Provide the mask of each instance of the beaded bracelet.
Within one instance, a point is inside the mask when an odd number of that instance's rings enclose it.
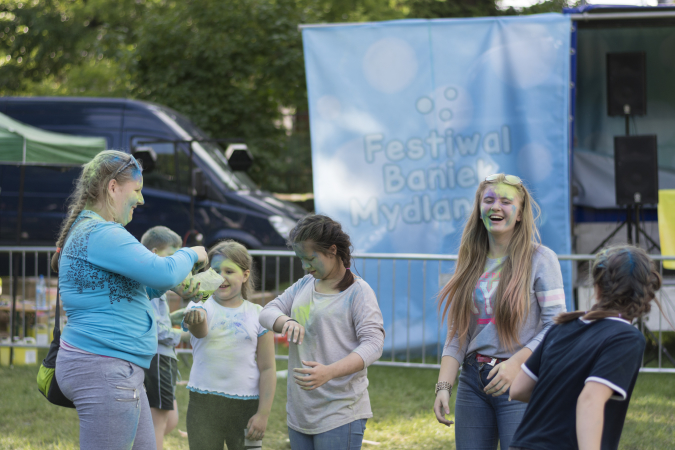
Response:
[[[435,396],[441,390],[447,390],[449,393],[451,397],[452,394],[452,386],[453,385],[448,382],[442,381],[443,382],[438,382],[435,387]]]

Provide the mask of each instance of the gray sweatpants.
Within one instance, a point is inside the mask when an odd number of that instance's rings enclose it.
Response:
[[[58,353],[55,376],[63,394],[75,404],[80,422],[80,448],[90,450],[156,450],[156,443],[148,399],[143,385],[144,377],[144,369],[134,364],[120,359],[80,353],[61,349]]]

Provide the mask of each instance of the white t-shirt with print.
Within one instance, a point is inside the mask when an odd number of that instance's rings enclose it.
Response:
[[[190,302],[188,308],[202,306],[207,312],[208,335],[201,339],[191,336],[190,340],[193,348],[193,363],[187,388],[196,392],[214,394],[232,398],[247,399],[257,399],[259,395],[259,370],[257,364],[257,339],[268,331],[260,325],[258,318],[262,307],[245,300],[238,308],[229,308],[222,306],[211,297],[202,304]]]

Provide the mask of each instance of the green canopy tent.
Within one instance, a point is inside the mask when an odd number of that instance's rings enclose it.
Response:
[[[0,164],[23,165],[52,165],[65,166],[80,165],[88,162],[99,152],[106,149],[107,143],[105,138],[89,137],[83,137],[51,132],[30,126],[17,121],[0,113]]]
[[[91,137],[83,137],[51,132],[27,125],[0,113],[0,164],[20,166],[19,194],[17,213],[16,245],[20,244],[25,177],[25,165],[76,166],[87,163],[98,153],[107,148],[107,142],[105,138]],[[14,283],[10,321],[10,343],[14,340],[18,267],[19,259],[15,257],[14,266]],[[13,358],[13,348],[10,348],[10,365]]]

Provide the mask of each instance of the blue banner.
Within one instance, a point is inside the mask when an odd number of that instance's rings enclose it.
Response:
[[[571,254],[568,123],[570,39],[571,19],[558,13],[518,17],[395,21],[371,24],[304,28],[303,35],[308,91],[316,210],[339,220],[348,231],[357,252],[456,254],[464,224],[472,208],[477,185],[488,175],[501,172],[520,176],[542,208],[540,227],[543,243],[559,254]],[[390,270],[408,271],[391,265],[388,273],[379,272],[379,284],[386,287],[379,297],[385,318],[389,317],[388,334],[408,333],[418,325],[434,330],[424,345],[435,341],[437,319],[434,296],[453,268],[448,264],[427,272],[424,286],[413,266],[407,276],[414,285],[406,287],[405,280],[392,279]],[[571,309],[571,264],[563,263],[568,305]],[[418,348],[420,339],[407,337],[405,343],[396,336],[394,348]],[[367,282],[374,286],[375,269],[365,265]],[[400,314],[406,328],[397,328]]]

